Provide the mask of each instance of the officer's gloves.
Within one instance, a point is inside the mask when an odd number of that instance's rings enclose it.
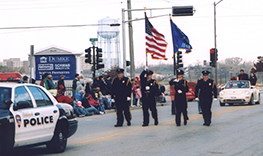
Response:
[[[194,99],[197,101],[199,101],[199,99],[197,98]],[[214,98],[214,101],[218,100],[216,99],[218,98]]]
[[[179,82],[178,79],[174,79],[174,82]]]
[[[127,97],[127,101],[130,101],[132,99],[129,97]]]
[[[110,99],[112,100],[110,101],[114,103],[116,101],[114,99]]]

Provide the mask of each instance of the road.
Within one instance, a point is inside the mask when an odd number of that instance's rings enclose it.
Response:
[[[263,129],[263,104],[250,106],[246,105],[240,105],[220,107],[218,101],[213,102],[212,110],[213,114],[211,127],[203,126],[203,122],[202,115],[198,114],[197,106],[197,102],[189,102],[188,105],[189,120],[186,126],[177,127],[175,123],[175,116],[171,114],[171,107],[169,99],[167,97],[167,104],[163,106],[158,106],[159,125],[154,127],[152,117],[148,127],[142,127],[142,111],[140,108],[132,109],[132,124],[129,128],[125,122],[123,127],[115,128],[116,118],[115,112],[111,110],[106,115],[95,115],[88,117],[78,118],[79,126],[75,135],[68,139],[68,144],[64,153],[58,154],[49,154],[44,145],[32,148],[22,149],[15,150],[14,155],[53,156],[85,156],[89,155],[96,156],[172,156],[203,156],[210,155],[239,156],[256,156],[263,155],[263,144],[261,140],[263,137],[262,129]]]

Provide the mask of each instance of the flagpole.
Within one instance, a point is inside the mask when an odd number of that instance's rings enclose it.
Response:
[[[145,51],[146,53],[146,67],[148,67],[148,58],[147,51]],[[144,7],[144,13],[146,13],[146,7]]]

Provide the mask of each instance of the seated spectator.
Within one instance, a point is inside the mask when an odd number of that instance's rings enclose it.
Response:
[[[72,105],[72,101],[70,97],[62,95],[63,90],[62,92],[62,90],[58,90],[57,97],[56,98],[58,102],[63,103],[67,103]]]
[[[84,97],[85,91],[84,90],[80,90],[76,95],[76,99],[79,101],[81,101]]]
[[[94,98],[89,94],[88,97],[88,101],[91,106],[93,106],[105,114],[106,112],[103,106],[100,102],[99,100],[92,99]]]
[[[81,101],[77,101],[76,104],[76,109],[82,114],[78,117],[89,116],[93,115],[91,114],[82,106],[82,102]]]
[[[81,116],[79,116],[83,114],[77,109],[76,104],[77,101],[75,96],[72,96],[71,99],[72,99],[72,103],[75,114],[79,117],[83,117]]]
[[[93,106],[90,105],[88,99],[90,94],[86,94],[84,98],[82,98],[81,103],[82,101],[82,105],[90,114],[90,112],[94,112],[96,114],[103,114],[105,113],[101,112]]]
[[[105,95],[105,97],[100,90],[97,90],[95,94],[96,95],[97,95],[96,99],[94,100],[99,100],[102,105],[103,105],[105,109],[111,109],[110,103],[111,99],[109,95]]]

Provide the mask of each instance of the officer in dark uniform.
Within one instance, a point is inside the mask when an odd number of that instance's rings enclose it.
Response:
[[[203,79],[198,80],[195,90],[195,96],[197,101],[198,99],[198,92],[199,94],[199,101],[201,108],[203,116],[204,122],[203,126],[210,126],[211,122],[211,118],[212,114],[211,109],[213,99],[213,95],[216,101],[217,99],[217,88],[214,80],[208,78],[208,76],[210,72],[206,70],[204,71],[202,71],[203,77]],[[199,91],[200,89],[200,93]]]
[[[113,80],[111,92],[112,101],[115,101],[116,107],[117,121],[117,125],[116,123],[115,127],[121,127],[123,124],[124,119],[123,114],[124,111],[124,115],[127,122],[127,125],[130,126],[131,124],[131,114],[129,108],[129,104],[131,93],[131,89],[132,87],[130,79],[126,77],[124,77],[124,70],[122,69],[117,69],[118,76],[115,78]]]
[[[184,125],[188,124],[187,123],[188,118],[187,113],[187,108],[188,106],[186,94],[189,90],[188,86],[187,81],[183,79],[184,71],[179,69],[177,72],[178,79],[176,79],[173,81],[175,93],[175,101],[176,115],[175,119],[177,127],[181,125],[181,115],[183,112],[184,121]]]
[[[148,126],[149,122],[149,114],[148,109],[150,109],[152,113],[152,117],[154,118],[154,125],[158,125],[158,120],[156,104],[156,97],[160,95],[161,95],[159,90],[158,83],[156,80],[152,79],[152,74],[154,73],[150,70],[145,69],[140,75],[141,84],[142,100],[143,118],[143,125],[141,126]]]

